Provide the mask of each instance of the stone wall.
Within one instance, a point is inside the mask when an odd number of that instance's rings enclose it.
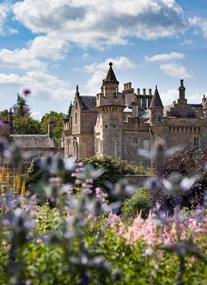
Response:
[[[127,180],[129,185],[131,185],[137,188],[139,188],[144,187],[147,180],[148,179],[152,177],[152,175],[126,175],[123,177],[121,177]]]

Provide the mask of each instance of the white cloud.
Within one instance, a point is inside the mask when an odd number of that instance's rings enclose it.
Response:
[[[34,0],[25,0],[15,4],[13,9],[16,19],[22,23],[34,33],[56,34],[57,35],[61,34],[63,39],[82,45],[96,46],[116,44],[123,44],[127,42],[125,36],[133,36],[145,39],[154,39],[173,35],[186,29],[187,23],[184,17],[181,7],[173,0],[146,0],[138,1],[134,0],[128,1],[118,0],[110,1],[112,0],[99,1],[97,6],[97,1],[93,0],[68,1],[64,0]]]
[[[188,101],[189,103],[193,103],[196,104],[201,103],[202,99],[202,97],[203,95],[196,93],[193,94],[189,96],[188,97]]]
[[[181,46],[188,45],[192,45],[193,44],[193,40],[191,39],[185,39],[184,41],[180,43]]]
[[[32,110],[31,113],[31,115],[34,119],[41,120],[42,116],[42,113],[40,111]]]
[[[172,52],[168,54],[158,54],[151,57],[145,56],[145,60],[148,62],[164,61],[167,61],[175,59],[181,59],[185,57],[186,56],[182,53],[174,52]]]
[[[10,11],[11,7],[9,3],[5,1],[1,4],[0,5],[0,34],[4,35],[5,34],[9,32],[5,26],[5,24],[8,14]]]
[[[50,60],[55,61],[63,59],[66,52],[68,48],[67,43],[62,39],[58,37],[50,36],[51,37],[45,36],[39,36],[32,41],[28,43],[27,48],[11,50],[5,49],[0,50],[0,66],[18,69],[39,69],[43,70],[46,69],[47,65],[42,59],[46,59]]]
[[[92,95],[96,94],[100,92],[101,84],[102,84],[102,80],[105,78],[106,74],[107,73],[103,73],[105,72],[98,70],[100,71],[96,71],[91,77],[88,81],[86,87],[86,91]]]
[[[14,74],[10,74],[8,75],[4,74],[0,74],[0,86],[9,87],[13,87],[17,88],[20,93],[23,89],[27,88],[31,90],[31,97],[41,100],[62,100],[69,99],[67,98],[75,93],[68,88],[70,87],[68,83],[57,78],[56,77],[46,73],[40,72],[31,71],[26,73],[25,75],[21,76]]]
[[[178,97],[178,90],[176,89],[170,89],[165,92],[163,92],[160,94],[163,105],[166,106],[172,104],[172,102],[176,101]]]
[[[98,70],[100,70],[104,72],[108,69],[109,63],[112,62],[116,69],[116,70],[131,69],[135,67],[135,66],[132,61],[128,58],[123,56],[119,57],[113,58],[107,58],[104,62],[100,63],[95,62],[95,63],[89,65],[83,66],[85,67],[83,69],[87,72],[92,73]]]
[[[26,47],[22,49],[8,50],[9,49],[0,50],[0,66],[6,66],[10,68],[31,69],[39,69],[44,70],[48,65],[42,61],[46,59],[53,60],[62,60],[67,52],[71,42],[82,46],[91,46],[101,48],[107,45],[114,45],[127,44],[131,37],[135,37],[149,40],[174,35],[185,30],[188,27],[181,8],[174,0],[145,0],[139,1],[133,0],[129,1],[115,0],[113,1],[109,0],[101,1],[97,6],[97,1],[93,0],[68,1],[66,0],[34,0],[17,1],[13,6],[13,12],[17,21],[24,25],[34,33],[41,34],[28,43]],[[6,15],[2,14],[2,22],[4,22]],[[1,30],[1,17],[0,19],[0,32]]]
[[[200,28],[202,32],[204,37],[206,38],[207,36],[207,21],[199,17],[194,17],[189,19],[190,26],[195,27],[196,27],[196,26]]]
[[[64,54],[67,52],[68,48],[66,41],[59,36],[57,35],[51,35],[49,36],[41,36],[37,37],[29,44],[28,53],[30,53],[33,58],[44,58],[54,60],[60,60],[64,58]]]
[[[160,65],[160,69],[165,73],[171,76],[181,78],[187,78],[191,77],[191,72],[187,71],[185,67],[180,65],[178,65],[174,63],[170,63],[166,64]]]
[[[105,62],[99,63],[95,63],[88,65],[84,66],[84,70],[89,73],[93,73],[86,86],[86,90],[91,93],[96,95],[99,91],[100,93],[100,89],[102,82],[102,81],[105,77],[109,67],[109,63],[112,62],[114,65],[115,70],[113,71],[120,70],[124,70],[133,69],[135,66],[129,58],[125,57],[119,57],[115,58],[109,58],[104,61]]]
[[[9,68],[20,69],[40,69],[38,68],[44,69],[46,68],[46,64],[43,62],[35,58],[35,57],[30,51],[30,50],[24,48],[22,49],[16,49],[12,51],[7,49],[4,49],[0,50],[0,66]]]

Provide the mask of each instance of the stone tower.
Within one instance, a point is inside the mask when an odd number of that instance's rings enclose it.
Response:
[[[101,90],[101,93],[97,94],[96,99],[96,105],[98,112],[98,114],[95,129],[95,155],[100,158],[103,154],[111,156],[115,158],[122,158],[122,121],[123,111],[125,107],[125,103],[124,94],[118,91],[119,82],[116,77],[112,68],[112,64],[110,61],[109,65],[109,69],[105,79],[103,79]]]

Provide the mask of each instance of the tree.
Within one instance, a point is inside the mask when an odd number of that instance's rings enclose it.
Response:
[[[32,114],[30,114],[30,109],[28,105],[26,103],[26,99],[17,93],[17,103],[13,106],[14,116],[17,117],[21,117],[23,118],[28,117]]]
[[[6,109],[2,111],[0,111],[0,118],[6,119],[8,117],[9,111]]]
[[[36,120],[31,117],[26,117],[28,118],[22,117],[15,117],[14,120],[14,124],[15,130],[17,134],[39,134],[41,131],[41,123],[37,120]]]
[[[70,105],[68,109],[68,117],[72,116],[71,115],[72,109],[73,106],[71,101],[70,104]]]
[[[15,130],[17,134],[37,134],[41,132],[40,123],[39,121],[32,118],[31,116],[30,109],[27,103],[25,98],[18,94],[17,95],[17,103],[13,106],[13,110],[14,124]]]
[[[62,136],[63,128],[63,124],[64,120],[66,117],[66,115],[62,113],[60,113],[53,111],[49,111],[51,112],[47,113],[42,117],[41,122],[41,132],[43,133],[47,133],[48,131],[48,124],[49,122],[53,122],[55,126],[53,129],[53,135],[56,143],[59,144]]]

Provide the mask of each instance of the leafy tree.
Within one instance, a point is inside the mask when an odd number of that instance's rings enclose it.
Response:
[[[53,135],[56,143],[59,144],[60,142],[63,130],[63,122],[66,116],[65,114],[56,112],[54,111],[49,111],[51,112],[47,113],[42,117],[41,122],[41,132],[43,133],[47,133],[48,131],[48,124],[50,121],[54,123],[55,126],[53,130]]]
[[[2,111],[0,111],[0,118],[7,118],[7,117],[9,113],[10,112],[6,109]]]
[[[17,134],[39,134],[41,131],[41,125],[39,121],[34,119],[31,117],[15,117],[14,120],[14,126]]]
[[[21,118],[29,117],[31,115],[29,111],[30,111],[29,107],[26,103],[26,99],[20,95],[18,93],[17,95],[17,103],[13,106],[14,114],[15,117],[23,117]]]
[[[17,103],[13,106],[13,110],[14,124],[15,130],[17,134],[37,134],[41,132],[40,126],[40,122],[39,121],[32,118],[31,116],[30,109],[27,103],[26,104],[26,99],[22,96],[18,94],[17,95]]]

